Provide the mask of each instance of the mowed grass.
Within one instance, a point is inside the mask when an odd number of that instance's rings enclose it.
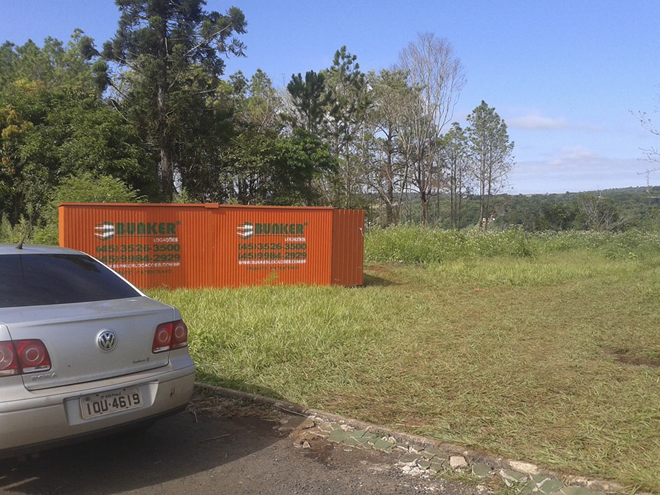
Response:
[[[367,243],[368,264],[363,288],[319,287],[259,287],[242,289],[153,291],[154,297],[179,306],[190,328],[190,349],[198,365],[200,381],[268,395],[499,455],[530,461],[561,472],[606,478],[636,489],[660,492],[660,253],[653,252],[654,240],[638,243],[620,237],[588,245],[564,240],[507,236],[523,248],[490,256],[453,256],[448,260],[419,264],[379,261]]]

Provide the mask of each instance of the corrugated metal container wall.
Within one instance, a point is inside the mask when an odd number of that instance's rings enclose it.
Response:
[[[361,285],[362,271],[364,213],[360,211],[336,210],[329,208],[306,208],[231,206],[212,204],[191,205],[153,204],[60,204],[60,245],[84,251],[106,263],[139,287],[214,287],[274,284]]]
[[[265,283],[286,284],[304,283],[322,285],[331,285],[331,273],[333,208],[297,208],[249,207],[219,207],[217,213],[219,232],[216,272],[214,278],[227,286],[256,285]]]
[[[215,227],[211,221],[205,205],[135,204],[62,204],[59,209],[60,245],[84,251],[110,266],[139,287],[207,287],[213,285],[208,268],[213,265],[213,245],[206,240],[214,237]]]
[[[364,234],[364,210],[333,210],[332,267],[332,285],[355,286],[363,284],[363,256]]]

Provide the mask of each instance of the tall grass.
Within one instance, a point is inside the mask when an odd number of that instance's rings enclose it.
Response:
[[[474,259],[500,257],[525,258],[547,253],[575,250],[586,250],[603,255],[612,259],[621,259],[651,256],[660,251],[660,233],[634,230],[619,233],[607,232],[571,231],[527,233],[521,230],[513,229],[502,231],[483,232],[475,230],[465,231],[428,229],[415,225],[403,225],[384,229],[376,228],[368,230],[365,240],[365,259],[369,262],[397,262],[411,264],[443,263],[459,259]]]
[[[524,232],[516,230],[487,233],[467,231],[428,229],[415,225],[404,225],[385,229],[370,229],[365,239],[365,260],[372,262],[433,263],[440,263],[461,258],[479,258],[483,257],[508,256],[524,257],[532,254],[529,241]]]

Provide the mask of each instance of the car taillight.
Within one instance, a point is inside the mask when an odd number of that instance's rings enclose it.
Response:
[[[46,371],[51,368],[51,364],[49,355],[45,346],[40,340],[20,340],[15,342],[15,346],[18,353],[19,361],[23,373],[28,373],[40,371]]]
[[[182,348],[187,346],[187,340],[188,332],[187,327],[183,320],[178,320],[180,321],[173,322],[172,341],[172,349]]]
[[[0,376],[5,376],[37,372],[50,370],[51,366],[50,357],[44,344],[39,340],[16,340],[18,341],[0,342]]]
[[[16,357],[16,352],[12,343],[10,342],[0,342],[0,376],[14,375],[19,373],[18,365],[18,361]]]
[[[158,326],[155,333],[153,342],[152,351],[154,353],[162,352],[187,346],[187,327],[182,320],[172,322],[164,323]]]

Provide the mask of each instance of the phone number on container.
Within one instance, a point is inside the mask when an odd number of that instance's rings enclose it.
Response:
[[[279,260],[283,259],[286,260],[307,259],[307,252],[287,252],[283,253],[279,252],[245,252],[238,254],[238,260]]]
[[[99,261],[106,263],[145,262],[163,262],[180,261],[182,255],[176,254],[155,254],[151,255],[113,255],[98,257]]]

